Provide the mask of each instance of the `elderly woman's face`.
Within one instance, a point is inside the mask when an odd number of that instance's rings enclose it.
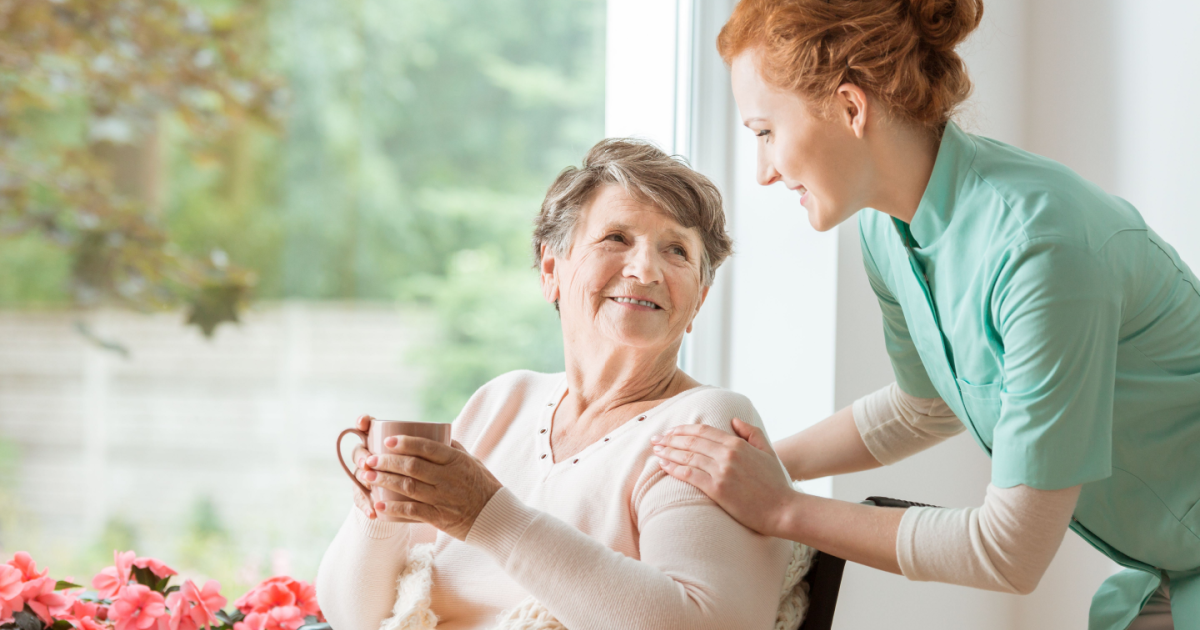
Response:
[[[664,347],[678,341],[689,328],[708,292],[701,279],[702,241],[697,228],[684,228],[666,212],[632,198],[620,186],[608,185],[599,190],[588,207],[584,209],[575,230],[573,246],[566,256],[559,257],[548,251],[543,254],[542,269],[543,285],[548,301],[558,300],[566,334],[598,333],[623,345],[642,347]]]

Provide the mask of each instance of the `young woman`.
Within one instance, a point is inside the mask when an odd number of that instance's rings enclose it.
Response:
[[[1200,281],[1131,205],[1048,159],[961,130],[950,118],[971,87],[956,46],[979,24],[983,8],[980,0],[742,0],[718,39],[718,47],[731,69],[734,94],[745,125],[759,137],[759,184],[783,183],[798,194],[814,228],[827,231],[858,212],[865,267],[879,301],[896,382],[772,448],[758,429],[735,421],[740,439],[704,426],[678,426],[652,440],[666,472],[699,488],[755,531],[808,544],[845,558],[909,577],[1019,593],[1033,591],[1069,528],[1126,568],[1106,582],[1092,603],[1091,628],[1200,628]],[[981,509],[877,508],[798,494],[778,468],[776,453],[796,480],[889,465],[966,429],[992,458],[992,481]]]

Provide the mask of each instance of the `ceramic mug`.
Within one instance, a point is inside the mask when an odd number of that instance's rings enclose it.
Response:
[[[347,429],[341,432],[336,441],[338,460],[345,472],[358,487],[364,492],[372,506],[378,501],[402,501],[409,500],[405,496],[393,491],[380,488],[371,489],[361,483],[347,465],[342,456],[341,441],[348,434],[353,434],[360,438],[367,450],[373,454],[385,453],[384,441],[390,436],[408,436],[424,438],[451,445],[451,425],[446,423],[398,421],[372,419],[367,433],[355,428]],[[389,522],[412,523],[412,520],[378,514],[378,518]]]

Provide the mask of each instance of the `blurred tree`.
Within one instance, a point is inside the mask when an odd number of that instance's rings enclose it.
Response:
[[[517,368],[562,370],[561,339],[553,309],[542,300],[529,252],[532,223],[547,185],[564,165],[577,164],[587,148],[602,137],[604,116],[604,0],[311,0],[282,6],[275,15],[276,48],[291,91],[281,173],[282,294],[310,298],[400,299],[427,304],[435,310],[438,334],[420,348],[414,360],[428,368],[423,404],[426,420],[452,421],[473,390],[502,372]]]
[[[219,322],[233,319],[254,276],[229,264],[223,255],[190,257],[174,246],[162,223],[158,149],[161,122],[166,117],[187,126],[194,138],[217,139],[237,124],[271,124],[278,95],[277,85],[261,68],[266,7],[264,1],[183,3],[177,0],[10,0],[0,4],[0,239],[0,264],[16,273],[0,274],[0,299],[32,294],[36,302],[72,301],[83,306],[113,302],[145,310],[189,305],[189,321],[210,335]]]
[[[418,357],[429,368],[425,407],[428,418],[448,420],[482,382],[512,367],[561,370],[560,340],[552,309],[542,304],[527,248],[531,224],[546,186],[563,166],[574,163],[604,132],[604,0],[308,0],[297,2],[212,0],[60,2],[22,0],[0,5],[0,191],[0,266],[16,274],[0,274],[0,304],[94,303],[110,298],[143,308],[189,304],[192,319],[207,329],[234,316],[252,280],[256,298],[406,300],[435,309],[439,330]],[[489,334],[465,323],[486,314],[495,325]],[[505,338],[506,327],[537,335],[520,342]]]

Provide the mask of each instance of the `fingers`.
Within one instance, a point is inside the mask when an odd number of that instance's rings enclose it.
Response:
[[[353,492],[353,499],[355,506],[363,512],[368,518],[372,519],[376,518],[376,511],[370,500],[366,496],[360,489],[355,488]]]
[[[420,437],[404,436],[391,436],[384,441],[384,446],[395,454],[421,458],[435,464],[444,465],[450,462],[461,453],[457,450],[442,443]]]
[[[409,477],[384,473],[380,473],[374,485],[376,487],[396,492],[414,500],[426,503],[434,503],[437,497],[435,486]]]
[[[703,470],[689,466],[679,465],[672,462],[660,459],[659,465],[666,473],[672,477],[688,483],[696,487],[711,498],[713,498],[715,485],[712,476]]]
[[[716,467],[716,463],[712,457],[695,450],[684,449],[661,445],[654,445],[653,450],[654,454],[662,460],[665,460],[678,465],[706,469],[711,469]]]
[[[421,458],[412,456],[383,454],[383,455],[370,455],[365,462],[368,469],[366,473],[370,481],[378,484],[381,476],[386,477],[388,473],[416,479],[431,484],[436,484],[440,476],[440,466],[431,463]],[[376,471],[383,474],[376,476]]]
[[[355,478],[365,486],[369,487],[374,482],[378,475],[376,472],[364,467],[361,467],[355,473]]]
[[[371,419],[372,421],[374,417],[367,415],[362,415],[357,419],[356,424],[356,428],[364,432],[369,431]]]
[[[432,523],[436,518],[438,514],[436,509],[429,505],[415,501],[382,501],[374,503],[374,507],[378,514],[428,523]]]
[[[736,435],[747,441],[753,446],[758,449],[767,452],[773,452],[773,449],[765,434],[761,429],[743,421],[738,418],[734,418],[732,422],[732,427]]]
[[[355,448],[352,454],[352,460],[358,469],[362,469],[367,465],[364,461],[372,455],[367,449],[360,445]]]
[[[741,441],[741,438],[711,426],[700,424],[686,424],[669,428],[663,432],[662,437],[673,436],[692,436],[727,445],[731,445],[738,441]]]
[[[659,454],[660,450],[669,449],[697,453],[714,460],[724,460],[730,451],[744,445],[744,440],[718,431],[725,439],[715,441],[706,436],[702,436],[686,434],[682,435],[666,432],[661,436],[655,436],[651,438],[655,453]],[[685,465],[690,463],[690,461],[676,461]]]

